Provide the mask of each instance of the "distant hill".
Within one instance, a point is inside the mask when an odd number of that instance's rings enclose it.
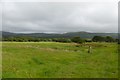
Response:
[[[76,36],[80,36],[82,38],[93,38],[95,36],[110,36],[114,38],[118,38],[118,33],[96,33],[82,32],[84,31],[80,32],[71,32],[60,34],[54,34],[40,33],[27,33],[29,34],[21,33],[14,33],[2,31],[0,33],[2,33],[2,37],[17,37],[15,36],[19,37],[23,36],[34,37],[47,38],[71,38]]]

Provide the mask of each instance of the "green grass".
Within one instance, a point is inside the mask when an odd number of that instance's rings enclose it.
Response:
[[[2,77],[5,78],[117,78],[118,76],[118,55],[117,44],[115,43],[87,43],[82,45],[78,45],[73,43],[66,43],[46,42],[3,42],[2,45],[2,57],[3,61],[2,66]],[[88,46],[91,45],[92,47],[92,52],[90,55],[88,52]]]
[[[0,41],[0,80],[2,77],[2,43]]]

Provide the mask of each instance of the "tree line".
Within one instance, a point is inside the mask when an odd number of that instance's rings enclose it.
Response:
[[[19,42],[44,42],[42,41],[47,42],[63,42],[68,43],[73,42],[78,43],[91,42],[119,42],[119,40],[117,39],[115,39],[110,36],[104,36],[106,37],[100,36],[95,36],[91,39],[84,39],[80,37],[66,38],[43,38],[33,37],[35,38],[31,37],[21,36],[23,37],[4,37],[3,36],[2,41],[6,41]]]

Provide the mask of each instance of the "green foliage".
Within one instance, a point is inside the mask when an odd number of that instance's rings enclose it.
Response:
[[[105,37],[99,36],[94,36],[92,40],[92,41],[97,42],[101,42],[105,41]]]
[[[86,42],[84,40],[79,37],[75,37],[71,39],[71,41],[77,43],[81,43]]]
[[[90,39],[85,39],[85,42],[92,42],[92,40]]]
[[[102,37],[104,36],[94,36],[92,40],[92,41],[97,42],[115,42],[115,39],[110,36]]]
[[[106,36],[106,42],[115,42],[115,39],[110,36]]]
[[[3,37],[2,40],[3,41],[17,42],[56,42],[69,43],[74,42],[75,43],[79,43],[92,42],[92,41],[95,42],[116,42],[120,41],[116,39],[116,40],[110,36],[103,37],[101,36],[94,36],[91,41],[91,39],[84,39],[79,37],[67,38],[44,38],[34,37],[36,38],[24,36],[20,37],[19,36],[17,37]]]

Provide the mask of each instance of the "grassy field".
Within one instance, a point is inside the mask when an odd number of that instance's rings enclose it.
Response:
[[[118,77],[118,55],[117,44],[115,43],[87,43],[82,45],[78,45],[74,43],[66,43],[46,42],[3,42],[2,45],[2,59],[3,57],[2,63],[3,61],[2,68],[2,77],[5,78],[114,78]],[[92,54],[88,53],[88,46],[91,45],[92,47]]]

